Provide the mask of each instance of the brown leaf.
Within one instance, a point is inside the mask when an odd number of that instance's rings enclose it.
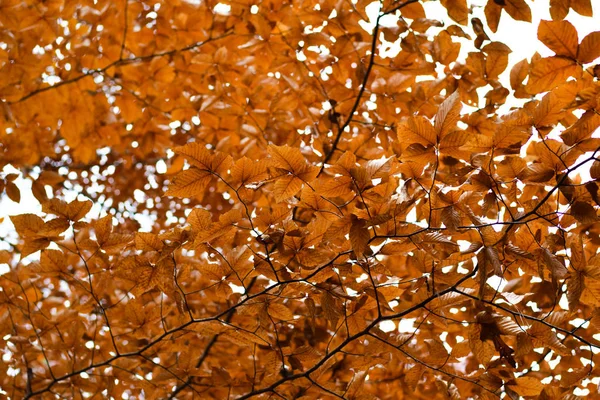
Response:
[[[10,200],[15,201],[13,202],[19,203],[21,199],[21,196],[20,191],[17,185],[10,181],[9,180],[6,184],[5,189],[6,193]]]
[[[532,22],[532,17],[531,10],[529,6],[524,0],[503,0],[506,4],[504,9],[513,19],[521,21]]]
[[[462,105],[458,91],[454,93],[447,97],[441,105],[435,117],[435,128],[438,138],[442,138],[458,128],[456,126],[459,118]]]
[[[352,221],[349,234],[351,245],[352,243],[352,248],[356,255],[358,259],[362,258],[362,257],[369,248],[368,244],[370,239],[370,234],[368,229],[364,220],[359,219],[352,215],[351,217]]]
[[[137,232],[135,236],[135,245],[138,250],[147,251],[155,251],[159,252],[164,248],[164,243],[160,240],[156,234],[147,232]]]
[[[527,376],[515,378],[514,383],[506,385],[513,391],[522,396],[536,396],[540,394],[544,387],[542,383],[536,378]]]

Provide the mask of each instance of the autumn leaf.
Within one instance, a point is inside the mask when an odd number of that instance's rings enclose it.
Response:
[[[226,170],[232,165],[231,156],[218,152],[212,152],[199,143],[193,142],[180,147],[175,148],[174,152],[182,155],[186,157],[186,160],[201,170],[209,171],[215,173],[221,173]]]
[[[532,94],[548,91],[554,88],[567,79],[572,76],[578,76],[581,71],[576,62],[566,58],[554,57],[540,59],[531,63],[529,75],[529,80],[526,86],[526,90]]]
[[[156,234],[143,232],[137,232],[135,236],[135,245],[138,250],[147,251],[156,251],[160,252],[164,247],[164,243],[160,240]]]
[[[294,149],[286,146],[275,146],[271,145],[269,148],[270,162],[271,166],[283,172],[275,177],[274,191],[275,197],[278,202],[286,200],[298,193],[302,189],[303,185],[315,179],[319,171],[317,168],[308,164],[298,149]]]
[[[468,21],[468,17],[469,11],[466,0],[442,0],[441,3],[447,10],[450,18],[462,25],[466,25]]]
[[[540,394],[543,389],[543,386],[541,382],[535,378],[531,377],[520,377],[515,379],[515,383],[507,385],[513,391],[522,396],[536,396]]]
[[[305,159],[299,150],[286,146],[278,146],[270,145],[268,150],[270,157],[270,162],[271,166],[279,168],[294,174],[298,174],[306,171],[309,167]]]
[[[235,162],[231,172],[231,176],[234,182],[239,183],[239,185],[244,185],[258,182],[266,178],[267,178],[266,169],[266,164],[262,161],[258,161],[254,162],[246,157],[243,157]]]
[[[63,201],[58,199],[52,199],[42,204],[42,211],[49,214],[52,214],[63,217],[71,221],[77,221],[83,218],[89,212],[93,205],[91,201],[83,201],[75,200],[69,203]]]
[[[592,32],[583,38],[580,44],[578,49],[577,58],[580,62],[585,63],[590,63],[594,61],[600,57],[600,52],[599,48],[600,44],[600,32]]]
[[[166,192],[165,195],[169,196],[184,197],[189,197],[200,196],[204,194],[206,188],[210,182],[212,177],[211,171],[195,168],[191,168],[181,172],[176,176]]]
[[[542,20],[538,27],[538,39],[558,55],[569,57],[573,59],[577,58],[579,41],[578,38],[577,31],[574,26],[567,21],[546,21]]]
[[[397,135],[399,140],[404,143],[418,143],[425,146],[437,144],[437,139],[435,131],[429,121],[422,117],[412,117],[407,120],[406,123],[402,123],[398,125]]]
[[[365,220],[360,220],[353,215],[352,216],[352,221],[349,234],[352,245],[353,250],[356,254],[357,258],[361,258],[368,248],[368,243],[370,238],[370,234],[368,229],[365,225]]]
[[[21,196],[20,191],[18,187],[14,182],[8,181],[7,181],[5,185],[5,190],[8,197],[13,201],[17,203],[19,203],[21,199]]]

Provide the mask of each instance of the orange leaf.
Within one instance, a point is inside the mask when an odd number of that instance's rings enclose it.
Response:
[[[448,96],[440,106],[435,118],[435,125],[434,127],[438,138],[442,138],[458,128],[456,126],[459,118],[462,105],[458,91],[456,91],[449,96]]]
[[[509,384],[506,386],[521,396],[536,396],[540,394],[544,387],[544,386],[537,378],[531,377],[524,376],[524,377],[515,378],[515,384]]]
[[[450,18],[458,23],[462,25],[467,25],[468,21],[469,9],[466,0],[442,0],[441,3],[446,9]]]
[[[596,32],[593,32],[584,37],[578,49],[577,58],[580,62],[585,64],[593,62],[600,57],[600,31]]]
[[[430,122],[422,116],[416,116],[414,117],[410,117],[406,122],[398,124],[397,132],[398,140],[404,145],[408,145],[414,143],[418,143],[426,146],[431,145],[436,145],[437,141],[436,132]]]
[[[243,185],[260,181],[267,178],[267,176],[265,163],[261,160],[256,162],[251,160],[246,157],[244,157],[236,161],[231,171],[231,176],[234,182]]]
[[[96,236],[97,242],[101,245],[107,242],[112,232],[113,226],[113,217],[110,213],[104,217],[96,221],[94,225]]]
[[[18,234],[23,237],[33,237],[37,236],[39,231],[40,231],[44,225],[44,221],[38,216],[34,214],[20,214],[22,215],[11,216],[10,218]]]
[[[341,197],[346,196],[352,193],[352,178],[348,176],[340,176],[342,177],[333,178],[320,185],[317,189],[317,192],[321,195],[327,197]]]
[[[368,245],[370,238],[370,234],[364,220],[360,220],[353,215],[351,217],[352,220],[349,235],[353,250],[356,254],[357,258],[361,259],[363,255],[369,247]]]
[[[276,201],[279,202],[286,200],[293,196],[301,190],[304,183],[303,180],[293,175],[282,175],[277,177],[275,181],[273,193],[274,193]]]
[[[160,251],[163,249],[164,245],[163,241],[159,239],[157,235],[153,233],[137,232],[135,236],[135,245],[138,250],[147,251]]]
[[[538,27],[538,37],[540,41],[557,54],[575,59],[577,56],[579,39],[578,38],[577,31],[573,25],[567,21],[548,21],[542,20]]]
[[[93,203],[90,201],[83,201],[75,200],[67,204],[68,203],[56,198],[54,198],[42,204],[42,211],[51,214],[61,216],[71,221],[77,221],[83,218],[91,210]]]
[[[212,217],[210,212],[204,209],[200,208],[194,208],[192,210],[187,218],[187,222],[191,225],[193,231],[196,232],[206,231],[211,227],[212,223]]]
[[[575,11],[578,13],[583,16],[592,17],[593,13],[593,10],[591,0],[570,0],[570,7]]]
[[[190,168],[177,174],[169,186],[168,189],[165,193],[166,196],[183,197],[187,197],[189,198],[197,196],[203,197],[206,188],[210,183],[212,176],[210,172],[206,170],[195,168]]]
[[[532,94],[548,91],[554,88],[571,77],[578,77],[581,73],[581,69],[575,61],[566,58],[554,57],[540,59],[532,62],[529,76],[529,80],[526,86],[526,90]]]
[[[531,10],[529,6],[524,0],[502,0],[506,3],[504,9],[513,19],[521,21],[532,22],[532,17]]]
[[[201,170],[205,170],[221,174],[227,171],[231,165],[233,159],[229,155],[222,153],[208,150],[204,145],[196,142],[192,142],[174,149],[175,153],[184,155],[189,162]]]
[[[269,145],[268,150],[271,165],[289,172],[296,174],[303,172],[307,169],[308,165],[304,157],[298,148],[294,148],[287,146],[281,146]]]

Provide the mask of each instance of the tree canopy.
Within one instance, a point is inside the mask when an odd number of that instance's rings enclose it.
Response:
[[[600,136],[594,133],[600,125],[600,30],[583,36],[569,20],[574,15],[592,17],[591,0],[549,0],[549,17],[538,21],[526,0],[297,0],[293,1],[171,0],[1,0],[0,5],[0,188],[2,204],[34,202],[40,211],[13,214],[2,223],[15,229],[0,241],[0,263],[6,266],[0,278],[0,391],[10,399],[226,399],[488,399],[507,398],[572,399],[587,394],[598,396],[600,376],[595,355],[600,349],[600,231]],[[500,40],[515,22],[537,24],[537,36],[522,39],[544,43],[549,55],[531,54],[524,60],[511,60],[511,48]],[[446,23],[431,14],[443,9]]]

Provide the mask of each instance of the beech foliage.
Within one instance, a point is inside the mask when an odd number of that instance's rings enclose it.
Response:
[[[511,25],[535,22],[528,0],[365,1],[361,0],[235,0],[1,0],[0,5],[0,156],[2,204],[21,203],[25,212],[34,203],[40,210],[12,215],[2,223],[15,229],[1,241],[0,262],[6,267],[0,277],[0,390],[10,399],[250,399],[487,399],[506,398],[573,399],[580,393],[598,396],[600,303],[599,135],[593,133],[600,127],[600,31],[581,36],[568,16],[592,17],[592,0],[549,0],[550,20],[540,20],[536,37],[523,37],[523,41],[541,41],[549,55],[534,54],[516,61],[501,37]],[[430,6],[445,7],[449,24],[430,16]]]

